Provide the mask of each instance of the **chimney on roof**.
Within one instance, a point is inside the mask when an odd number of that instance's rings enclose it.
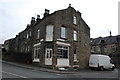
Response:
[[[49,10],[47,9],[45,9],[44,17],[48,16],[49,14]]]
[[[29,23],[28,25],[27,23],[27,28],[30,27]]]
[[[37,15],[37,17],[36,21],[39,22],[40,20],[40,15]]]
[[[71,7],[71,3],[70,2],[69,7]]]
[[[32,17],[31,20],[31,24],[32,26],[35,22],[35,17]]]
[[[110,36],[112,36],[111,30],[110,32]]]

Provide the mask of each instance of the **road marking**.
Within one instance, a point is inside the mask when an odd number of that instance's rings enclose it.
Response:
[[[9,72],[4,71],[0,71],[1,72],[9,74],[22,78],[29,78],[24,76],[19,75]]]
[[[58,75],[62,75],[60,74],[55,74]]]
[[[32,71],[39,71],[34,69],[33,69]]]

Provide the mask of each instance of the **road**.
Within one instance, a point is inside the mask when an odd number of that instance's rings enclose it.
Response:
[[[2,69],[2,73],[3,73],[2,77],[5,78],[60,78],[63,77],[59,75],[54,73],[44,72],[40,71],[32,70],[29,69],[16,66],[7,64],[5,63],[3,63],[2,66],[3,66]]]
[[[1,73],[2,71],[2,76],[3,80],[5,79],[3,78],[22,78],[26,79],[35,78],[56,78],[54,79],[58,78],[57,79],[67,78],[71,79],[74,78],[80,79],[80,78],[84,80],[87,80],[85,79],[90,80],[88,79],[93,80],[92,78],[96,78],[94,80],[98,79],[101,80],[101,78],[106,80],[117,80],[118,76],[118,70],[110,71],[81,71],[80,73],[74,74],[63,74],[55,73],[45,72],[34,70],[29,69],[13,65],[6,63],[2,63],[2,69]]]

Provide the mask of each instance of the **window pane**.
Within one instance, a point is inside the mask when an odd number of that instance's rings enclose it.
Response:
[[[74,30],[73,35],[74,40],[77,41],[77,31]]]
[[[30,30],[29,37],[31,37],[31,32]]]
[[[61,27],[61,38],[66,38],[66,28],[65,27]]]
[[[53,57],[52,56],[52,51],[50,49],[49,58]]]
[[[75,50],[74,48],[74,60],[77,60],[76,48]]]
[[[58,54],[58,58],[62,58],[62,49],[58,49],[57,54]]]
[[[29,38],[29,34],[27,34],[27,38]]]
[[[76,24],[76,16],[74,16],[74,18],[73,23]]]
[[[37,39],[41,38],[40,37],[40,29],[38,29],[37,34]]]
[[[63,50],[63,58],[68,58],[68,50]]]
[[[38,45],[34,47],[34,59],[38,59],[40,57],[39,53],[40,55],[40,45]],[[30,46],[28,46],[28,50],[30,51],[30,48],[29,50]]]
[[[53,26],[50,25],[46,27],[46,41],[52,41],[53,39]]]
[[[49,58],[49,53],[47,53],[47,58]]]
[[[58,58],[68,58],[68,47],[64,46],[58,46],[57,52]]]

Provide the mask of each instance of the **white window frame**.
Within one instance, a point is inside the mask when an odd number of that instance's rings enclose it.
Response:
[[[105,54],[107,51],[107,47],[105,45],[104,50]]]
[[[77,31],[75,29],[73,32],[73,40],[76,41],[77,41]]]
[[[65,27],[61,27],[61,38],[66,38],[66,28]]]
[[[49,59],[52,58],[52,48],[46,48],[46,54],[45,54],[46,58],[49,58]],[[50,52],[47,52],[47,51],[50,51]],[[51,52],[51,53],[50,53]]]
[[[34,55],[33,62],[40,62],[39,57],[40,53],[39,55],[40,48],[40,44],[42,43],[36,43],[38,44],[34,44]],[[36,58],[36,56],[37,56],[37,57]]]
[[[114,45],[112,45],[112,52],[115,52],[116,50],[116,46]]]
[[[45,57],[45,65],[52,65],[52,60],[53,52],[52,48],[46,48]]]
[[[29,37],[31,37],[31,30],[29,33]]]
[[[69,43],[66,43],[58,41],[57,40],[56,44],[59,45],[71,46]]]
[[[100,52],[100,46],[96,46],[97,50],[97,52]]]
[[[53,25],[49,25],[47,26],[46,27],[46,41],[53,41],[53,30],[54,26]]]
[[[40,37],[40,29],[38,29],[37,32],[37,39],[41,38]]]
[[[76,24],[77,24],[77,17],[75,16],[73,16],[73,23]]]
[[[77,53],[75,48],[74,51],[74,61],[77,61]]]
[[[29,34],[28,33],[26,37],[29,38]]]
[[[61,59],[69,59],[69,46],[59,45],[58,45],[57,49],[57,54],[58,56],[57,57]],[[64,51],[67,51],[67,57],[64,56]],[[58,51],[61,50],[61,56],[60,53]]]
[[[30,45],[28,45],[28,52],[30,52]]]

